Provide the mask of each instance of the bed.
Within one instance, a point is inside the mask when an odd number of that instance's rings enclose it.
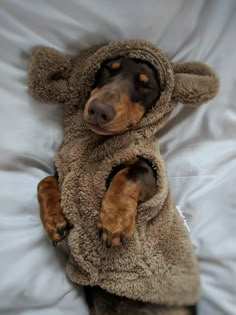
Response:
[[[31,48],[36,45],[50,45],[69,54],[74,55],[84,48],[110,40],[130,38],[143,38],[152,42],[166,52],[173,61],[197,60],[208,63],[218,72],[221,82],[221,87],[217,98],[196,110],[184,107],[180,104],[171,117],[168,124],[159,134],[161,150],[167,166],[169,180],[175,201],[186,217],[190,230],[190,234],[199,262],[201,274],[201,298],[197,308],[200,315],[234,315],[236,307],[236,200],[235,196],[236,168],[236,46],[235,38],[236,24],[236,4],[235,0],[219,1],[201,0],[197,1],[169,0],[124,1],[62,0],[39,1],[35,0],[2,0],[0,7],[0,88],[1,104],[0,127],[0,198],[1,202],[0,221],[0,268],[1,272],[0,291],[0,314],[39,315],[88,314],[83,289],[69,282],[64,273],[64,266],[67,253],[63,248],[57,250],[52,247],[43,230],[40,220],[36,192],[37,183],[44,177],[54,172],[53,157],[61,142],[63,135],[63,109],[61,105],[40,104],[29,95],[27,87],[27,62]]]

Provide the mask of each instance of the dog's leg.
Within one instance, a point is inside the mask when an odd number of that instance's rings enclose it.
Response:
[[[49,176],[40,181],[37,188],[38,194],[38,199],[40,207],[40,214],[41,220],[46,231],[54,246],[66,237],[68,231],[71,227],[70,225],[63,215],[62,210],[60,204],[60,191],[59,193],[57,178],[53,176]]]
[[[142,302],[128,299],[124,297],[119,297],[104,291],[103,289],[95,288],[92,296],[93,302],[93,306],[90,310],[90,315],[196,315],[195,311],[195,307],[181,306],[167,306]]]
[[[117,246],[125,243],[127,239],[132,237],[134,232],[136,215],[138,203],[150,199],[155,193],[157,188],[155,175],[151,167],[146,160],[139,158],[137,162],[120,170],[113,178],[106,193],[105,193],[101,208],[97,225],[100,235],[108,248],[112,246]]]
[[[98,287],[94,287],[89,290],[90,297],[92,301],[92,306],[90,310],[90,315],[192,315],[196,314],[194,311],[193,307],[169,306],[160,305],[148,303],[132,300],[122,297],[116,296],[107,292],[103,290]]]

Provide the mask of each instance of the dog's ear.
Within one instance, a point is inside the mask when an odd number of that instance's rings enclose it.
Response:
[[[64,103],[69,96],[68,81],[71,70],[71,64],[70,59],[60,52],[52,48],[44,47],[35,47],[33,49],[29,64],[28,84],[30,92],[34,97],[42,101],[49,102],[57,102]]]
[[[173,92],[172,99],[177,102],[192,106],[197,106],[212,99],[217,93],[219,88],[219,81],[217,76],[215,72],[208,66],[202,63],[198,62],[185,62],[187,63],[174,64],[175,82],[175,87]]]

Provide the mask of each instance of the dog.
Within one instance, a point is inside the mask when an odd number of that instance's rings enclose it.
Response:
[[[117,135],[134,128],[143,117],[157,102],[160,96],[160,86],[158,73],[151,65],[140,60],[122,57],[104,62],[98,72],[90,95],[84,107],[84,118],[89,128],[98,135],[105,136]],[[107,248],[118,246],[125,246],[126,241],[133,236],[137,207],[139,203],[146,201],[153,197],[157,190],[157,178],[150,162],[139,156],[135,161],[131,162],[127,165],[119,165],[113,169],[107,180],[107,189],[103,199],[97,223],[98,233],[102,241]],[[64,217],[60,204],[60,192],[58,186],[58,179],[57,175],[49,176],[40,181],[37,187],[41,221],[54,247],[65,238],[69,230],[74,227]],[[87,301],[90,308],[91,315],[137,315],[146,314],[153,315],[157,313],[155,305],[131,300],[111,294],[98,287],[85,287]]]
[[[84,112],[84,118],[91,130],[100,135],[113,135],[118,134],[135,127],[145,114],[152,106],[156,104],[160,94],[160,90],[158,74],[150,65],[142,61],[126,58],[121,58],[105,62],[97,74],[91,94],[85,105]],[[104,197],[97,224],[99,234],[107,248],[114,246],[125,245],[126,240],[132,237],[134,232],[136,211],[139,202],[147,201],[155,194],[156,188],[156,176],[149,162],[141,157],[129,165],[119,165],[110,175],[107,181],[107,190]],[[38,198],[40,206],[40,216],[45,229],[54,246],[65,238],[71,226],[66,220],[62,212],[60,205],[60,194],[57,183],[57,176],[48,176],[41,181],[38,186]],[[127,199],[127,195],[133,197]]]

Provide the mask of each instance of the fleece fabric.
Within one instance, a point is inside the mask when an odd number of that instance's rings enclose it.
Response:
[[[158,304],[181,306],[197,303],[199,293],[199,272],[193,248],[183,221],[174,205],[169,188],[164,164],[160,154],[156,134],[165,124],[171,112],[178,102],[193,106],[197,106],[213,98],[218,91],[218,79],[213,70],[204,64],[197,62],[188,62],[180,64],[173,64],[164,53],[150,43],[140,40],[127,40],[112,42],[83,51],[78,57],[72,59],[52,48],[38,47],[33,50],[29,68],[29,87],[32,94],[42,101],[65,103],[65,131],[64,140],[55,160],[59,178],[59,185],[61,192],[61,204],[65,217],[75,226],[70,232],[67,240],[70,248],[70,255],[66,268],[67,275],[74,282],[84,285],[99,286],[111,293],[131,299]],[[143,60],[150,63],[157,71],[160,79],[161,91],[160,98],[154,107],[141,119],[136,128],[115,136],[100,136],[90,130],[83,118],[83,108],[90,94],[97,72],[104,61],[122,56]],[[103,197],[106,190],[106,181],[114,166],[135,160],[139,155],[150,161],[156,173],[157,194],[151,199],[138,205],[135,234],[133,238],[124,246],[107,249],[98,237],[96,224]]]

